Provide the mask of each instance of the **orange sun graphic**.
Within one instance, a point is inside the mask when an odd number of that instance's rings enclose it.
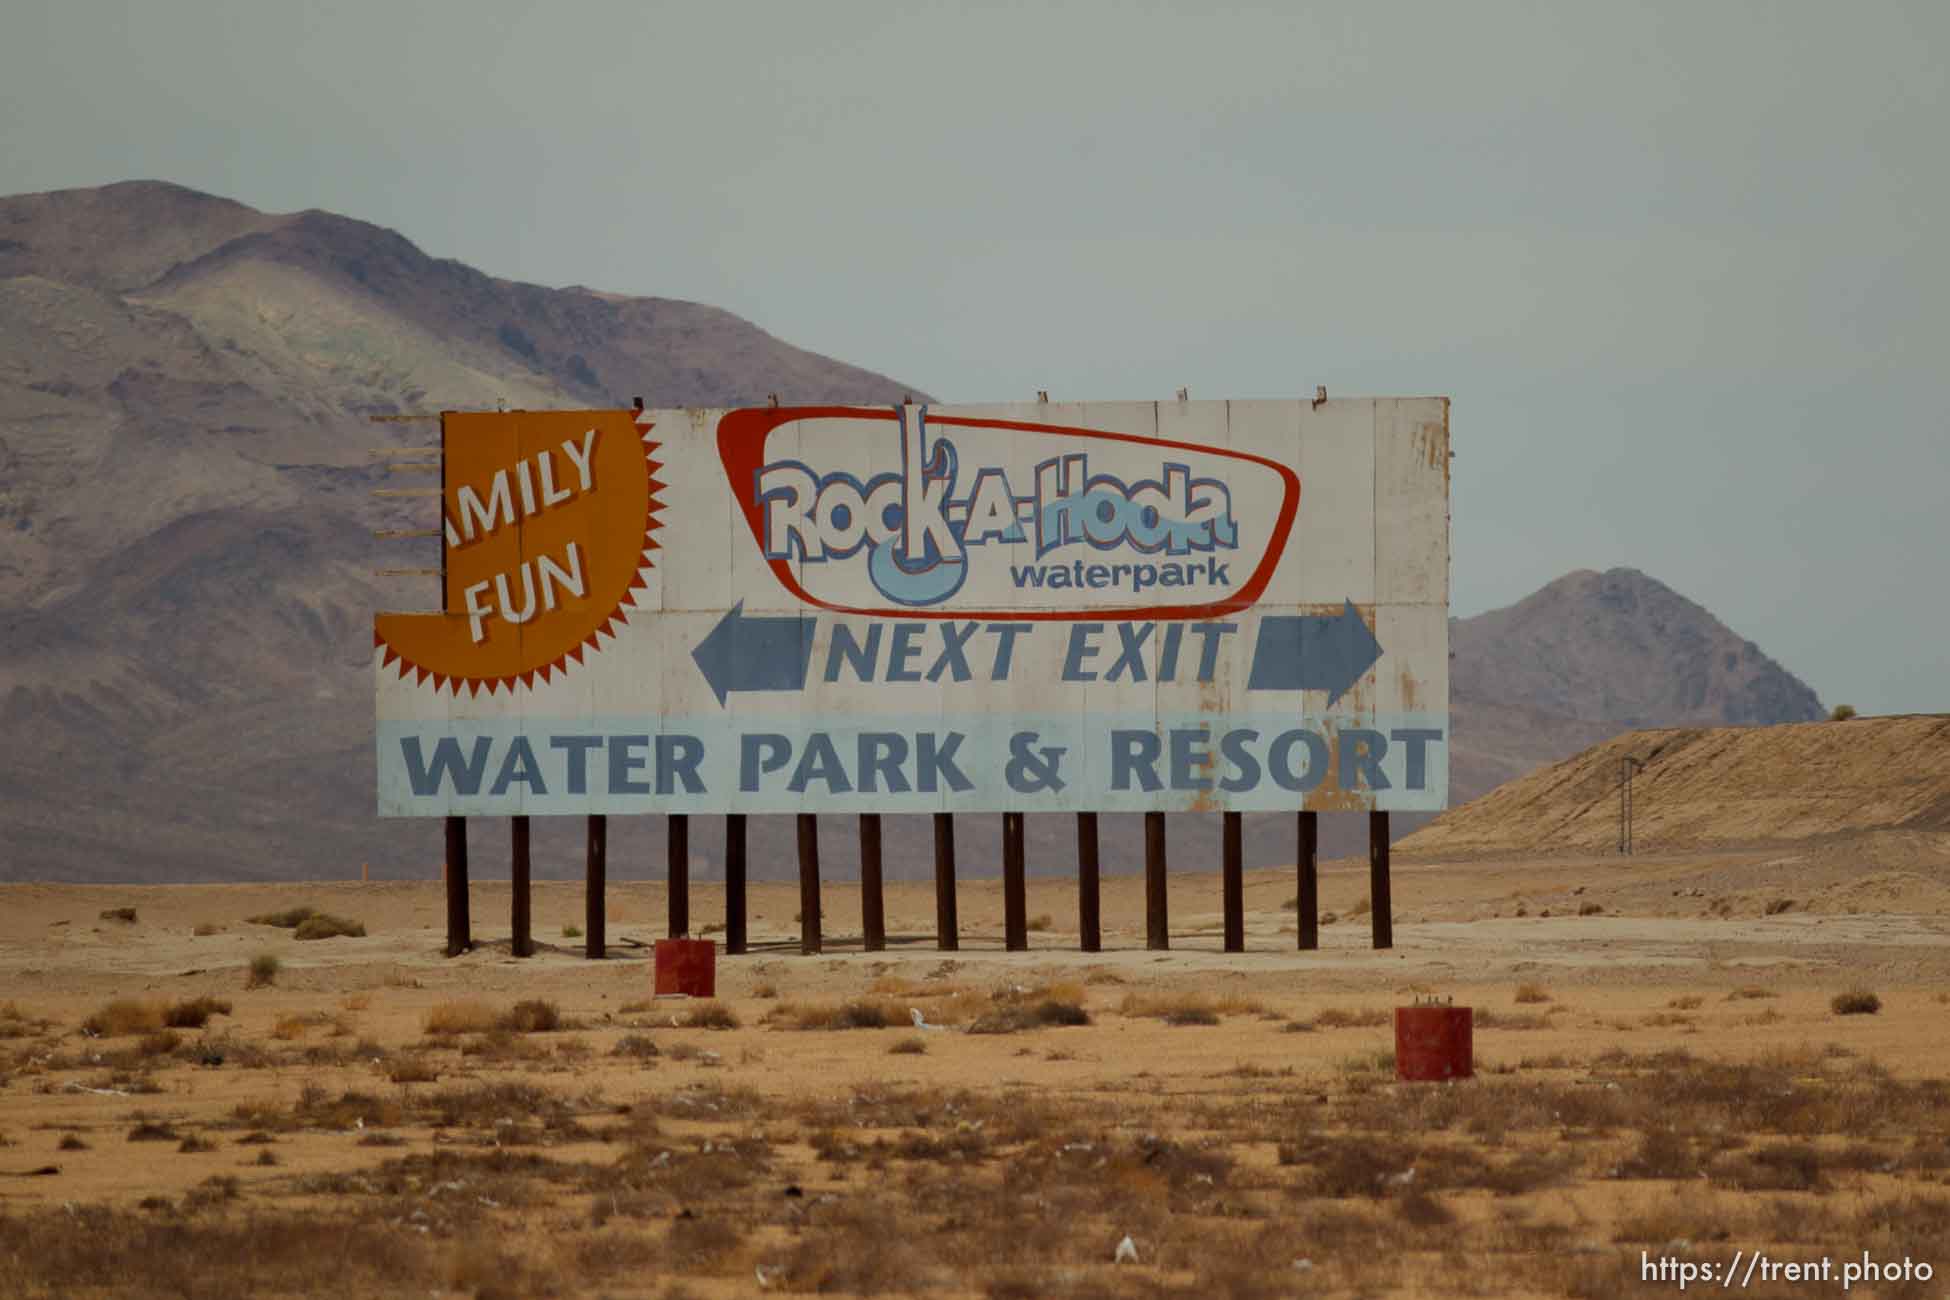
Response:
[[[627,602],[647,585],[663,503],[650,421],[642,414],[622,410],[443,414],[443,612],[422,614],[386,613],[375,617],[375,646],[383,650],[382,667],[396,667],[401,678],[469,694],[549,681],[628,620]]]

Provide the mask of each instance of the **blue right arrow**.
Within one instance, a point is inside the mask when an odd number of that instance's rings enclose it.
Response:
[[[1329,692],[1329,708],[1376,663],[1384,651],[1349,599],[1340,614],[1332,615],[1268,616],[1261,621],[1248,683],[1248,690],[1324,690]]]
[[[723,706],[730,691],[803,690],[811,657],[815,620],[795,615],[779,617],[744,617],[740,600],[693,650],[693,659]]]

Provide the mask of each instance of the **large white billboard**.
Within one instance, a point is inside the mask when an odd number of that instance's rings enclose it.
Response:
[[[379,810],[386,815],[862,811],[1438,810],[1449,786],[1447,399],[1403,399],[462,413],[443,416],[444,611],[375,619]]]

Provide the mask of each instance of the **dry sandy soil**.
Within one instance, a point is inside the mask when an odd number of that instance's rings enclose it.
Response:
[[[476,952],[444,960],[439,883],[149,887],[0,885],[0,1294],[740,1296],[808,1292],[938,1296],[1633,1295],[1678,1289],[1643,1277],[1642,1252],[1720,1268],[1735,1258],[1832,1262],[1829,1282],[1748,1279],[1749,1294],[1840,1293],[1843,1262],[1911,1260],[1911,1279],[1849,1293],[1944,1296],[1950,1255],[1949,835],[1883,835],[1705,854],[1397,864],[1395,949],[1368,947],[1364,863],[1323,869],[1324,949],[1296,953],[1290,871],[1248,876],[1248,953],[1221,953],[1215,876],[1173,876],[1173,951],[1144,951],[1140,880],[1106,879],[1104,954],[1077,953],[1071,881],[1031,882],[1032,953],[1003,954],[999,882],[964,883],[962,952],[936,952],[928,887],[889,887],[889,952],[859,952],[857,889],[827,887],[825,957],[797,956],[796,886],[754,887],[753,955],[720,959],[716,1001],[651,1000],[646,945],[662,935],[661,886],[613,886],[608,963],[581,959],[579,886],[536,887],[536,958],[507,955],[507,886],[475,887]],[[1402,1085],[1392,1075],[1390,1009],[1427,995],[1477,1008],[1475,1079]],[[361,921],[368,937],[306,941],[246,918],[300,904]],[[1879,994],[1879,1013],[1837,1015],[1830,1000],[1851,988]],[[705,886],[691,905],[700,924],[721,917],[721,893]],[[249,987],[253,957],[279,958],[273,983]]]

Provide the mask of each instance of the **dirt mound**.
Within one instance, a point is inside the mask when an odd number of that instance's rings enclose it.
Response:
[[[1928,715],[1745,728],[1660,729],[1626,733],[1452,810],[1398,844],[1398,852],[1419,855],[1600,851],[1617,846],[1620,827],[1620,775],[1628,758],[1639,762],[1632,784],[1634,845],[1641,853],[1708,845],[1801,840],[1861,831],[1902,832],[1872,842],[1873,865],[1900,870],[1937,857],[1940,848],[1931,832],[1950,831],[1950,716]]]

